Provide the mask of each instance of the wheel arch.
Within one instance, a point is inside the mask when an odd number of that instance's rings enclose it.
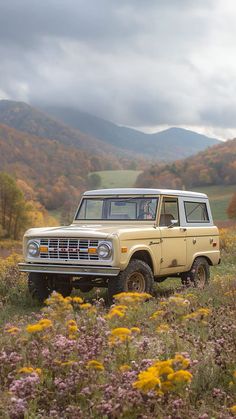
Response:
[[[152,271],[153,273],[154,271],[154,266],[152,257],[150,253],[147,249],[138,249],[140,250],[135,250],[131,256],[129,262],[132,260],[136,259],[141,260],[147,264],[148,264]]]
[[[211,260],[208,256],[204,255],[197,255],[193,260],[192,266],[196,260],[200,258],[204,259],[208,262],[209,266],[213,266],[213,264]]]

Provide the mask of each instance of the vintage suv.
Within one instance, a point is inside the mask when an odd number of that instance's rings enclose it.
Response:
[[[20,264],[20,271],[29,273],[29,291],[42,302],[55,289],[64,296],[70,295],[73,287],[85,292],[95,287],[107,287],[109,300],[117,293],[124,291],[147,292],[151,293],[154,281],[160,282],[169,277],[180,277],[185,284],[186,282],[203,288],[209,279],[209,267],[220,263],[219,240],[219,232],[213,221],[208,199],[205,194],[185,191],[157,189],[136,189],[124,188],[87,191],[83,195],[73,222],[70,226],[30,229],[25,233],[23,246],[25,262]]]

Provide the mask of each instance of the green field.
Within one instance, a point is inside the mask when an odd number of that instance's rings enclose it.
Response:
[[[228,219],[227,214],[227,208],[232,197],[232,196],[236,191],[236,185],[230,185],[228,186],[218,186],[200,187],[193,189],[195,190],[204,193],[206,193],[209,197],[212,211],[214,220],[221,221],[227,220]]]
[[[107,170],[109,171],[104,171],[94,172],[90,173],[90,175],[95,174],[99,175],[101,179],[101,184],[100,182],[99,188],[114,188],[133,187],[139,174],[143,172],[142,171],[130,170]]]
[[[232,197],[232,196],[236,191],[236,185],[231,185],[227,186],[219,186],[197,187],[192,190],[205,193],[209,196],[214,220],[223,221],[228,220],[227,213],[227,208]],[[128,187],[134,187],[137,178],[141,171],[129,170],[113,170],[108,171],[92,172],[98,174],[101,178],[101,182],[98,188],[105,188]]]

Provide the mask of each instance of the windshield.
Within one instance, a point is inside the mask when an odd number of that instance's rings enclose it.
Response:
[[[76,220],[155,220],[158,201],[158,197],[152,198],[154,197],[132,197],[130,198],[84,198],[76,216]]]

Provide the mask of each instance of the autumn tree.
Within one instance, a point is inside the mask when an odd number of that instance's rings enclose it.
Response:
[[[29,216],[30,206],[25,200],[22,191],[18,187],[15,181],[11,176],[4,172],[0,172],[0,230],[2,230],[2,235],[9,238],[18,239],[22,230],[24,230],[28,224],[29,220]]]
[[[236,219],[236,192],[233,196],[227,209],[227,211],[229,218]]]

